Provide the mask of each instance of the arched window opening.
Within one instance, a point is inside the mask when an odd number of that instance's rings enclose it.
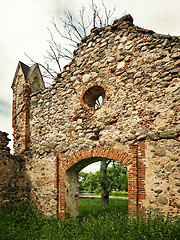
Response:
[[[103,104],[105,96],[105,92],[103,88],[100,86],[95,86],[90,88],[85,92],[85,93],[83,97],[83,101],[90,107],[92,107],[96,109]]]

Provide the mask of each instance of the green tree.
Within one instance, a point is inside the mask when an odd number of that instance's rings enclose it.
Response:
[[[107,170],[108,178],[108,187],[109,191],[114,191],[112,190],[119,191],[127,191],[128,189],[128,182],[127,171],[127,167],[121,163],[113,163],[113,166],[108,168]]]
[[[85,190],[84,187],[84,183],[87,177],[88,173],[86,173],[82,171],[79,173],[79,187],[80,191]]]
[[[109,190],[108,183],[107,168],[109,164],[111,161],[111,160],[109,161],[101,161],[101,167],[100,171],[101,175],[101,204],[103,205],[107,205],[109,202]]]
[[[84,190],[86,190],[88,192],[94,192],[96,188],[97,188],[99,183],[98,183],[97,179],[98,181],[98,175],[96,172],[95,174],[90,172],[87,176],[84,182],[83,187],[84,185]]]
[[[107,168],[106,172],[107,178],[106,185],[108,192],[113,191],[128,191],[128,184],[127,167],[120,163],[113,163],[113,166]],[[101,170],[94,173],[85,173],[81,171],[79,175],[80,190],[84,190],[88,192],[92,192],[99,193],[101,192],[102,180],[103,182],[102,175],[102,170]]]

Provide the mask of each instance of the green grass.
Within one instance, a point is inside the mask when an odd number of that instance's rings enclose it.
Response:
[[[111,214],[115,212],[117,213],[118,212],[122,214],[127,215],[128,213],[128,202],[127,200],[111,199],[109,201],[109,205],[107,206],[101,206],[101,199],[99,198],[81,198],[79,202],[79,212],[80,218],[83,217],[92,216],[97,217],[100,215],[102,215],[102,213]]]
[[[162,216],[158,214],[152,215],[148,217],[146,222],[141,219],[137,220],[129,221],[127,211],[127,200],[111,199],[108,208],[101,207],[100,203],[100,199],[83,199],[80,199],[79,207],[80,209],[80,215],[78,218],[64,221],[59,221],[53,218],[47,219],[36,213],[35,209],[27,205],[23,205],[18,207],[8,207],[0,211],[0,240],[54,240],[58,239],[91,240],[108,239],[113,240],[117,239],[119,240],[124,239],[140,240],[142,239],[153,240],[164,239],[162,240],[180,239],[180,224],[176,221],[171,223],[171,219],[164,220]]]
[[[111,191],[113,192],[109,192],[110,197],[111,196],[124,197],[128,198],[126,197],[128,197],[128,192],[122,191]],[[93,192],[94,193],[90,193],[86,191],[80,191],[80,194],[87,195],[96,195],[100,196],[101,194],[102,193],[97,194]]]
[[[121,191],[121,192],[112,191],[111,193],[110,191],[110,196],[115,196],[122,197],[126,197],[127,199],[128,195],[128,192]]]

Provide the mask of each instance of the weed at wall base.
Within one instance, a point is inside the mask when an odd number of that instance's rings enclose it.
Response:
[[[62,221],[52,218],[46,218],[36,213],[36,210],[29,205],[13,206],[15,207],[8,207],[0,211],[0,240],[49,240],[70,239],[79,240],[115,239],[122,240],[130,239],[134,240],[138,239],[148,239],[155,240],[159,239],[166,240],[171,240],[180,239],[180,226],[179,219],[177,219],[172,222],[170,218],[164,219],[162,215],[152,213],[147,215],[146,222],[143,218],[133,219],[133,221],[129,221],[127,208],[128,204],[127,200],[111,199],[108,207],[100,207],[100,199],[80,199],[79,202],[80,216],[75,219],[73,219]]]

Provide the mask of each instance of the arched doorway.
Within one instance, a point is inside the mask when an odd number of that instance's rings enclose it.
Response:
[[[78,214],[78,205],[79,207],[79,215],[83,217],[85,213],[86,214],[94,213],[95,208],[97,214],[101,208],[104,211],[109,210],[110,206],[114,208],[116,205],[116,211],[121,212],[128,212],[128,198],[127,196],[128,186],[127,167],[121,163],[107,158],[97,158],[93,157],[92,159],[89,159],[89,162],[93,162],[78,172],[77,176],[73,179],[71,176],[74,171],[73,170],[77,169],[77,164],[73,165],[67,172],[65,180],[66,190],[66,202],[69,209],[66,208],[66,213],[72,213],[76,208],[77,210],[76,214]],[[77,197],[74,207],[72,207],[72,203],[71,201],[73,196]],[[126,195],[126,198],[119,198],[120,194],[122,196]],[[73,187],[74,184],[74,179],[77,184],[78,185]],[[72,188],[69,192],[69,187]],[[78,183],[76,182],[78,177]],[[69,204],[67,203],[69,199]],[[79,199],[79,204],[77,203]],[[81,164],[81,162],[78,163]]]
[[[79,171],[88,165],[94,162],[101,160],[112,159],[119,162],[123,163],[128,169],[128,186],[129,200],[128,208],[129,214],[135,214],[139,211],[141,211],[141,204],[143,199],[145,199],[145,167],[142,161],[141,161],[144,156],[144,148],[136,146],[130,146],[128,153],[121,150],[111,148],[107,148],[97,147],[90,150],[88,149],[82,150],[73,154],[61,154],[56,148],[57,164],[57,175],[58,199],[57,201],[59,218],[62,219],[78,216],[79,211],[78,206],[79,208],[79,196],[78,175]]]

